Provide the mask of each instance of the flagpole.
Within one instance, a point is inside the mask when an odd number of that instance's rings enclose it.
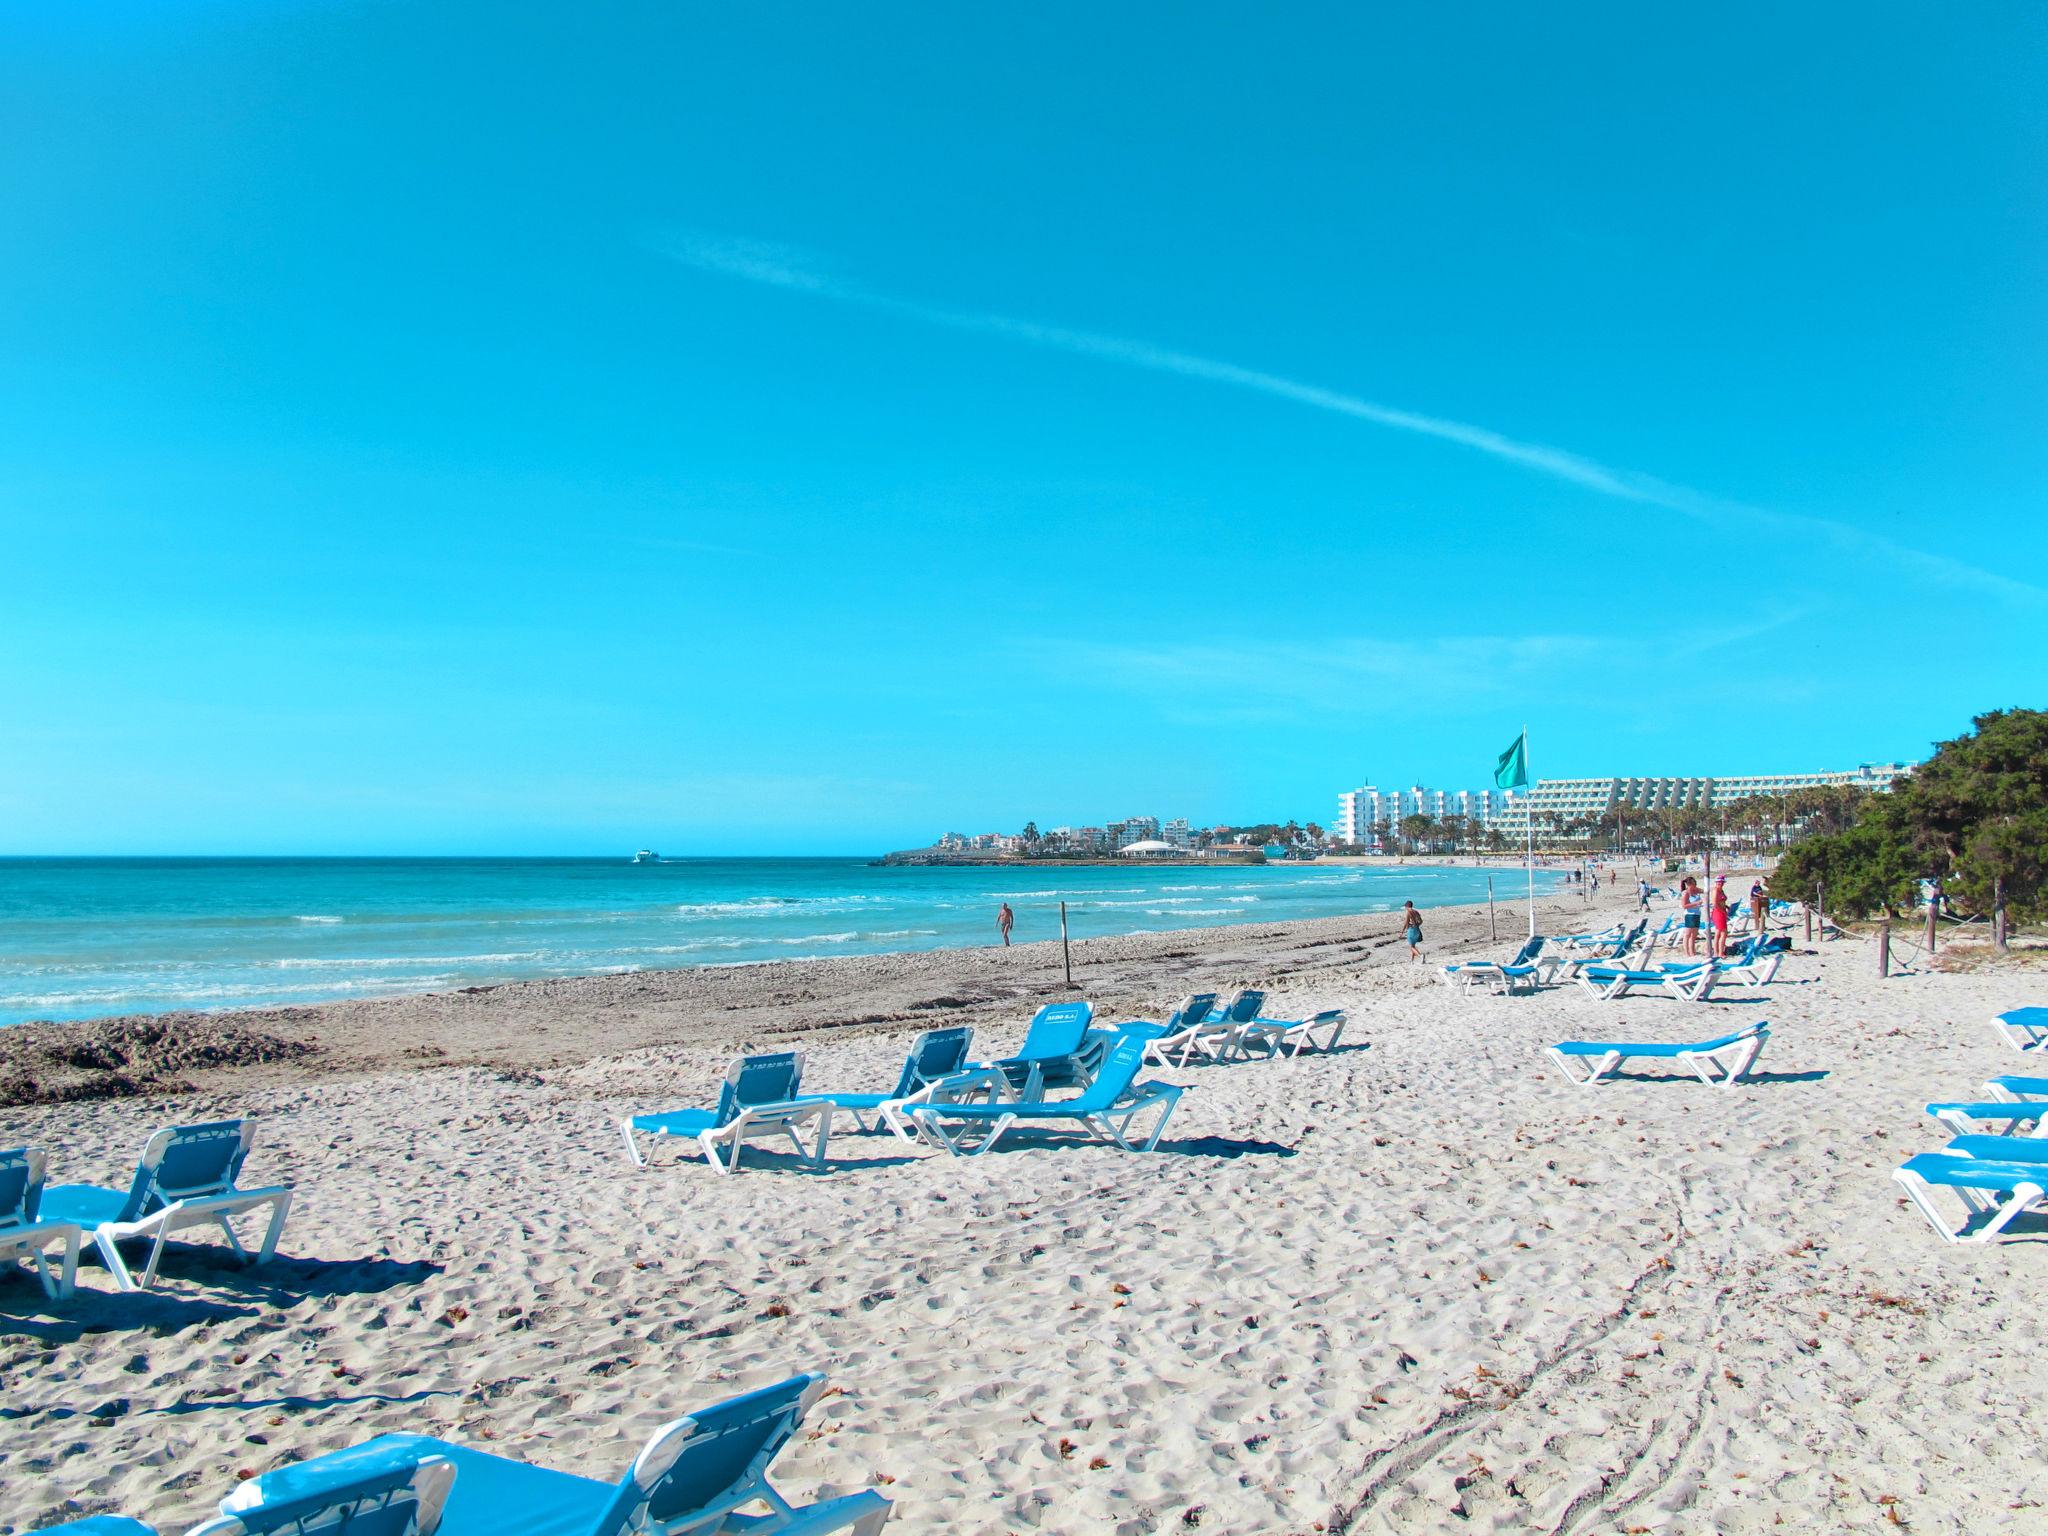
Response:
[[[1527,819],[1527,872],[1529,911],[1529,923],[1528,938],[1536,938],[1536,927],[1533,854],[1534,830],[1533,804],[1530,804]],[[1527,778],[1526,765],[1527,729],[1526,723],[1522,735],[1522,753],[1525,782]]]

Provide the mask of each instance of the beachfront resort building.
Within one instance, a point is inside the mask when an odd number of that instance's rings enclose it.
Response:
[[[1757,796],[1777,796],[1815,787],[1850,786],[1887,791],[1895,780],[1911,773],[1915,765],[1898,762],[1811,773],[1724,776],[1540,779],[1498,823],[1504,832],[1525,835],[1532,815],[1539,832],[1619,811],[1626,813],[1690,808],[1717,809]]]
[[[1877,790],[1888,789],[1894,780],[1913,771],[1912,763],[1885,763],[1824,772],[1762,775],[1545,779],[1520,792],[1496,790],[1439,791],[1419,786],[1404,790],[1381,790],[1369,785],[1341,792],[1330,838],[1337,844],[1374,846],[1385,829],[1419,813],[1440,822],[1450,816],[1462,816],[1476,826],[1516,837],[1526,835],[1532,814],[1540,832],[1619,811],[1629,812],[1692,808],[1715,809],[1752,797],[1781,795],[1810,787],[1852,785]]]

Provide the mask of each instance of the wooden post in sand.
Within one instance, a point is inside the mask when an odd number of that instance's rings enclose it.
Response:
[[[1066,986],[1069,990],[1073,989],[1067,915],[1067,904],[1063,899],[1060,904],[1063,962]]]
[[[1827,919],[1825,913],[1825,889],[1824,882],[1817,882],[1816,887],[1817,908],[1819,917],[1822,940],[1826,938]]]
[[[1995,949],[2002,953],[2008,951],[2007,920],[2002,876],[1994,880],[1994,899],[1992,917],[1992,934]]]
[[[1488,892],[1489,926],[1489,934],[1490,940],[1497,941],[1497,930],[1495,914],[1494,898],[1493,877],[1489,874],[1487,878]]]
[[[1806,943],[1811,944],[1813,937],[1813,904],[1809,902],[1802,902],[1802,908],[1804,920],[1804,938]]]
[[[1888,978],[1889,972],[1891,924],[1889,918],[1879,922],[1878,933],[1878,965],[1880,978]]]
[[[1938,943],[1938,932],[1937,923],[1939,911],[1940,887],[1937,881],[1934,892],[1929,898],[1927,904],[1926,932],[1925,945],[1930,958],[1935,954]]]

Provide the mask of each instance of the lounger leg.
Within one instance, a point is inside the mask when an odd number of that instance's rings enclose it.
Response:
[[[247,1262],[248,1255],[234,1231],[227,1214],[221,1211],[216,1216],[217,1223],[222,1229],[226,1243],[237,1258]]]
[[[978,1156],[984,1154],[992,1148],[1003,1134],[1015,1124],[1015,1115],[1004,1115],[996,1120],[990,1128],[985,1138],[973,1148],[970,1155]]]
[[[708,1130],[697,1134],[700,1145],[707,1160],[720,1174],[729,1174],[737,1167],[740,1153],[740,1137],[736,1134],[731,1136],[731,1166],[720,1159],[717,1148],[720,1131]]]
[[[1988,1223],[1971,1240],[1987,1242],[2002,1232],[2013,1219],[2041,1202],[2044,1194],[2043,1187],[2031,1184],[2022,1184],[2012,1191],[2009,1198]]]
[[[622,1118],[619,1123],[622,1140],[629,1157],[636,1167],[646,1167],[646,1160],[633,1139],[631,1118]]]
[[[1585,1070],[1585,1076],[1578,1076],[1573,1067],[1574,1059],[1552,1049],[1548,1053],[1569,1082],[1576,1086],[1587,1087],[1595,1086],[1606,1074],[1616,1069],[1624,1059],[1618,1051],[1610,1051]]]
[[[39,1246],[27,1249],[24,1255],[48,1299],[54,1301],[62,1298],[58,1281],[52,1277],[46,1253]],[[64,1293],[68,1294],[68,1273],[72,1262],[75,1262],[76,1237],[67,1233],[66,1241],[69,1252],[66,1265],[67,1277]]]
[[[1902,1168],[1895,1173],[1896,1180],[1945,1242],[1954,1243],[1963,1240],[1958,1229],[1951,1227],[1933,1203],[1931,1188],[1921,1179]],[[1966,1200],[1966,1210],[1970,1206]],[[1968,1224],[1967,1216],[1964,1225]]]
[[[800,1121],[784,1121],[784,1128],[790,1137],[801,1159],[816,1167],[824,1167],[830,1127],[831,1115],[829,1109],[811,1117],[817,1128],[814,1147],[807,1146],[798,1129]]]
[[[146,1289],[155,1279],[169,1234],[170,1228],[167,1222],[158,1227],[151,1249],[150,1255],[140,1281],[141,1287]]]
[[[114,1279],[118,1289],[124,1292],[132,1292],[140,1289],[128,1268],[118,1246],[108,1231],[103,1228],[94,1233],[95,1244]]]
[[[263,1240],[253,1263],[258,1266],[268,1263],[274,1256],[293,1198],[293,1192],[287,1191],[278,1196],[273,1203],[272,1215]]]

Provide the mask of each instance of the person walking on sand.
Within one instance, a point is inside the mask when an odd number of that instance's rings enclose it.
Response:
[[[1715,876],[1711,908],[1711,930],[1709,948],[1709,955],[1714,958],[1725,958],[1727,951],[1727,939],[1731,916],[1731,909],[1725,886],[1726,876]]]
[[[1697,957],[1704,899],[1693,876],[1687,875],[1681,880],[1680,901],[1682,911],[1683,953],[1689,957]]]
[[[1649,910],[1652,891],[1646,878],[1638,877],[1638,910],[1646,912]]]
[[[999,913],[996,921],[1004,946],[1009,947],[1011,943],[1011,933],[1014,922],[1014,914],[1006,901],[1000,905]]]
[[[1760,936],[1766,933],[1768,902],[1763,884],[1759,881],[1753,881],[1748,897],[1754,935]]]
[[[1422,922],[1421,915],[1411,900],[1404,903],[1403,920],[1404,938],[1409,948],[1411,960],[1421,960],[1420,944],[1422,939]]]

